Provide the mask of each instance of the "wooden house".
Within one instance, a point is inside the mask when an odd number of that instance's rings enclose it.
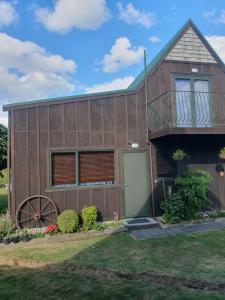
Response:
[[[154,216],[161,215],[160,203],[169,189],[173,178],[176,174],[176,164],[171,158],[174,150],[181,148],[190,154],[190,159],[185,163],[192,168],[199,168],[207,170],[213,178],[209,194],[216,208],[225,210],[225,177],[219,175],[217,166],[224,163],[219,159],[219,149],[225,145],[225,68],[224,64],[192,21],[188,21],[127,89],[117,91],[27,102],[5,105],[4,109],[9,115],[8,163],[9,175],[9,207],[11,215],[19,227],[30,226],[43,226],[54,222],[57,214],[66,209],[74,209],[79,213],[85,205],[97,205],[100,220],[112,220],[116,211],[121,217]]]

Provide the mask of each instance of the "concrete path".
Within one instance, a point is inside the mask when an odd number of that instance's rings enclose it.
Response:
[[[130,231],[129,233],[134,239],[141,240],[150,239],[150,238],[166,236],[174,236],[181,233],[194,233],[212,230],[223,229],[225,229],[225,218],[221,219],[219,219],[213,222],[209,222],[194,224],[177,225],[167,228],[163,229],[159,227],[146,229],[142,229]]]

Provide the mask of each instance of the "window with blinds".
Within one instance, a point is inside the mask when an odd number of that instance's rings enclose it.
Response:
[[[114,169],[114,153],[112,152],[107,151],[103,152],[99,152],[95,151],[97,152],[80,152],[79,155],[79,181],[80,185],[101,184],[113,184],[115,180]]]
[[[76,153],[52,153],[52,185],[55,186],[76,184]]]
[[[76,151],[67,153],[61,152],[55,153],[55,152],[51,154],[51,186],[62,186],[79,185],[83,186],[94,185],[115,184],[114,157],[114,151]],[[78,175],[76,178],[76,173]]]

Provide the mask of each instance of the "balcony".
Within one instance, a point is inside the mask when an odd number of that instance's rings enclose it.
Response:
[[[148,104],[148,120],[149,138],[151,139],[172,134],[225,134],[225,93],[191,92],[193,91],[168,91],[155,99]]]

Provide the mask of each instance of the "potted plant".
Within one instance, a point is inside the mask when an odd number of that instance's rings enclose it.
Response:
[[[183,151],[184,150],[178,149],[173,153],[172,157],[173,159],[173,160],[177,161],[181,161],[185,159],[186,158],[188,158],[188,154]]]
[[[219,152],[219,156],[221,160],[225,160],[225,147],[224,147],[222,148],[221,148]]]

